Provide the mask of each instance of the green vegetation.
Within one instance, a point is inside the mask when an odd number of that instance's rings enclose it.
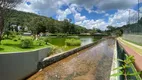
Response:
[[[50,47],[50,45],[48,45],[38,46],[34,44],[29,48],[22,48],[21,45],[21,40],[16,41],[10,40],[2,40],[1,43],[0,48],[0,52],[17,52],[30,51],[42,48]]]
[[[110,26],[112,25],[107,26],[108,31],[107,29],[105,32],[106,34],[111,35],[115,35],[116,37],[121,36],[122,36],[123,32],[125,34],[140,34],[141,36],[142,32],[142,18],[138,20],[138,21],[131,24],[130,23],[126,25],[124,25],[120,27]]]
[[[38,40],[34,41],[37,46],[43,46],[47,43],[43,40]]]
[[[0,52],[16,52],[29,51],[41,48],[49,47],[50,45],[44,43],[47,43],[43,40],[42,39],[34,40],[32,36],[28,36],[14,35],[15,36],[12,35],[12,38],[9,38],[11,35],[7,36],[5,36],[5,37],[1,42],[0,48]]]
[[[107,26],[107,29],[109,29],[105,32],[109,35],[118,37],[121,36],[122,36],[123,32],[123,29],[120,27]]]
[[[66,19],[62,21],[58,21],[50,17],[41,16],[36,14],[19,11],[18,11],[10,9],[9,10],[12,14],[9,16],[4,16],[4,27],[3,31],[4,33],[0,35],[0,44],[1,42],[0,48],[0,52],[11,52],[26,51],[40,48],[48,46],[50,44],[57,46],[64,51],[77,47],[81,45],[81,41],[76,39],[78,39],[78,35],[85,34],[90,35],[90,32],[93,36],[93,34],[99,31],[100,32],[102,31],[94,28],[93,31],[91,29],[87,29],[81,26],[76,25],[72,23],[70,19]],[[31,33],[32,36],[24,36],[23,38],[23,33]],[[58,37],[57,38],[53,38],[47,37],[51,35],[52,36]],[[75,38],[75,39],[67,40],[66,39],[69,38]],[[41,33],[44,36],[48,36],[46,37],[41,37]],[[68,37],[69,36],[71,37]]]
[[[141,44],[139,43],[137,43],[133,41],[127,40],[123,38],[125,40],[129,42],[133,43],[137,45],[142,46],[142,42]]]
[[[9,17],[11,13],[10,11],[12,11],[10,10],[16,7],[16,5],[20,4],[23,0],[11,0],[13,1],[7,0],[1,0],[0,3],[0,42],[2,40],[3,36],[3,32],[6,32],[4,31],[5,29],[6,17]]]
[[[65,44],[68,46],[80,46],[81,45],[81,41],[79,39],[75,39],[74,38],[70,39],[66,39],[65,41]]]
[[[31,48],[33,45],[33,41],[30,39],[22,39],[21,42],[21,44],[20,44],[22,48]]]
[[[10,31],[14,31],[18,32],[19,30],[18,31],[18,26],[21,26],[20,31],[25,32],[29,31],[32,32],[33,36],[34,34],[36,35],[42,32],[43,33],[47,32],[51,33],[55,34],[54,33],[58,34],[59,33],[63,34],[61,33],[68,34],[78,34],[87,32],[87,29],[85,28],[71,23],[71,20],[66,19],[62,21],[58,21],[53,19],[53,18],[50,17],[50,18],[43,16],[37,15],[32,13],[28,13],[14,10],[11,10],[12,14],[12,15],[5,18],[5,28],[6,28],[4,32]]]
[[[135,56],[129,56],[125,55],[126,59],[123,60],[119,59],[117,60],[120,61],[122,63],[124,63],[119,67],[118,67],[113,70],[119,70],[119,72],[111,75],[112,76],[123,76],[124,78],[124,80],[128,80],[133,78],[131,77],[135,77],[136,79],[137,80],[141,80],[140,76],[138,76],[142,74],[142,72],[138,72],[135,70],[134,70],[133,66],[134,68],[133,64],[135,60],[134,57]]]

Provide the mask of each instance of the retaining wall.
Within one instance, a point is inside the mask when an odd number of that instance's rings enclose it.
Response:
[[[38,50],[34,51],[26,52],[8,53],[0,53],[0,80],[19,80],[23,79],[28,76],[38,71],[38,64],[42,59],[43,61],[43,58],[47,57],[48,54],[50,50],[50,48],[45,48],[43,49]]]
[[[124,34],[123,37],[123,39],[134,42],[138,44],[142,44],[142,35],[138,35],[130,34]]]

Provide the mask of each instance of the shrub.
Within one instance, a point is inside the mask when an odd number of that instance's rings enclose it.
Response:
[[[81,41],[78,39],[73,39],[75,38],[71,39],[67,39],[65,40],[65,44],[68,46],[80,46],[81,45]]]
[[[13,37],[13,41],[16,41],[21,40],[22,36],[18,35],[14,38]]]
[[[21,47],[24,48],[29,48],[33,46],[33,41],[30,39],[22,39],[21,42]]]
[[[61,48],[56,46],[52,46],[50,53],[50,55],[57,54],[63,52]]]
[[[13,41],[18,41],[18,38],[14,38]]]
[[[44,38],[45,43],[48,44],[49,40],[49,38]]]
[[[35,45],[41,46],[45,45],[45,41],[43,40],[36,40],[35,43]]]

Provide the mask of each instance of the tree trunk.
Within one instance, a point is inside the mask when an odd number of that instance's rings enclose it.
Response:
[[[4,19],[2,14],[0,12],[0,44],[2,39],[3,34],[4,24]]]

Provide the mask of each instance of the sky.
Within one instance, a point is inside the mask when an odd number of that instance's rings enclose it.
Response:
[[[138,19],[138,15],[137,17],[138,11],[138,0],[24,0],[23,3],[19,4],[15,9],[21,11],[34,13],[45,16],[50,17],[51,17],[57,20],[62,21],[65,19],[72,19],[72,23],[82,26],[88,29],[97,28],[101,29],[102,30],[106,30],[108,25],[111,25],[116,27],[120,27],[127,24],[128,22],[133,23],[137,21]],[[140,0],[140,4],[139,2],[140,8],[139,6],[140,17],[142,16],[141,11],[142,13],[142,0]],[[129,20],[130,18],[130,22]]]

